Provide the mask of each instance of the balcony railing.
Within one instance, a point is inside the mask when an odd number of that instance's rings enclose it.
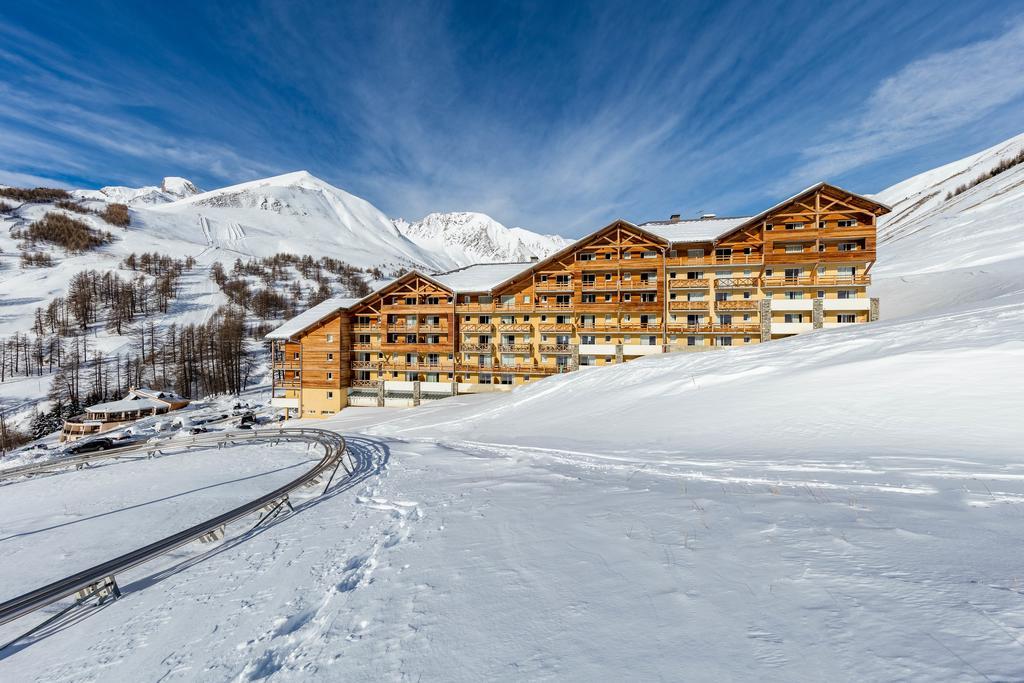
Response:
[[[381,346],[379,341],[368,343],[353,343],[352,346],[353,350],[380,350]]]
[[[573,285],[572,281],[564,282],[550,281],[545,282],[538,281],[535,285],[535,289],[538,291],[570,291],[573,289]]]
[[[777,276],[765,277],[763,281],[764,288],[803,286],[813,286],[815,283],[815,277],[808,275],[806,276],[794,276],[790,277],[782,276]]]
[[[580,288],[584,291],[614,291],[618,289],[618,280],[596,280],[592,282],[583,281]]]
[[[567,302],[539,302],[535,305],[538,310],[568,310],[572,309],[574,305],[572,301]]]
[[[380,368],[380,361],[361,361],[357,360],[351,362],[351,368],[358,370],[365,369],[374,370]]]
[[[797,277],[775,276],[764,278],[764,287],[768,288],[773,287],[816,286],[870,285],[871,281],[871,275],[838,275],[834,276],[820,275],[803,275]]]
[[[676,279],[670,280],[670,289],[707,289],[710,285],[710,280],[706,278],[695,278],[693,279]]]
[[[687,301],[670,301],[669,306],[670,310],[707,310],[709,303],[707,300],[689,300]]]
[[[527,344],[503,344],[499,346],[499,351],[502,353],[529,353],[532,349],[531,345]]]
[[[716,278],[715,283],[716,289],[751,288],[756,288],[758,285],[758,278],[752,277],[742,277],[740,278]]]
[[[572,332],[574,328],[573,323],[544,323],[539,325],[540,332]]]
[[[708,323],[696,325],[692,325],[681,323],[669,323],[668,327],[670,331],[675,333],[696,334],[737,333],[749,334],[754,333],[759,333],[761,327],[757,324],[747,323]]]
[[[488,333],[492,331],[493,327],[493,323],[465,323],[461,325],[461,332],[466,333]]]
[[[576,346],[572,344],[540,344],[539,349],[540,353],[560,354],[565,353],[572,353],[576,348]]]
[[[734,300],[715,301],[715,309],[719,311],[736,310],[756,310],[759,306],[758,300],[752,299],[738,299]]]
[[[380,327],[379,323],[370,323],[368,324],[356,324],[352,325],[352,330],[355,332],[369,332],[378,331]]]
[[[625,290],[654,290],[658,289],[658,284],[657,280],[641,280],[625,279],[621,281],[620,289]]]
[[[761,264],[763,256],[759,253],[751,254],[734,254],[730,256],[709,255],[701,257],[697,257],[679,256],[675,258],[669,258],[668,263],[672,265],[694,265],[737,264]]]
[[[498,330],[504,332],[532,332],[532,326],[528,323],[498,323]]]
[[[471,344],[462,344],[459,349],[460,351],[468,353],[490,353],[493,348],[491,344],[487,343],[483,344],[477,343]]]
[[[378,388],[380,384],[381,380],[367,380],[357,379],[351,381],[350,386],[354,388]]]

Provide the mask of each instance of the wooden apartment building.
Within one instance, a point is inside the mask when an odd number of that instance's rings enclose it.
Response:
[[[300,416],[327,416],[349,405],[418,405],[421,401],[458,394],[500,390],[581,368],[622,362],[652,354],[705,351],[764,342],[814,330],[867,322],[878,318],[878,302],[866,294],[876,256],[876,219],[890,210],[883,204],[821,182],[753,217],[661,220],[637,225],[619,219],[543,260],[525,263],[479,264],[440,274],[408,273],[361,299],[330,299],[302,313],[266,336],[272,343],[274,405]]]

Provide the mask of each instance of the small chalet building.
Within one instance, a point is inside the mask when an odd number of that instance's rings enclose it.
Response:
[[[147,388],[133,388],[124,399],[88,406],[85,413],[72,417],[65,421],[60,439],[62,441],[73,441],[119,428],[142,418],[167,413],[187,406],[190,401],[170,391]]]
[[[444,273],[409,272],[361,299],[328,299],[271,332],[273,375],[272,404],[287,414],[307,417],[332,415],[347,406],[409,406],[455,394],[506,390],[556,374],[666,353],[709,352],[772,341],[798,334],[871,322],[878,318],[878,300],[869,296],[870,272],[876,258],[876,220],[891,210],[878,202],[822,181],[752,216],[681,218],[640,223],[616,220],[544,259],[522,263],[477,264]]]

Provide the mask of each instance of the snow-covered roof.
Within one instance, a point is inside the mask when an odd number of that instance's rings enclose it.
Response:
[[[168,406],[167,402],[145,398],[126,398],[121,400],[97,404],[86,408],[87,412],[98,413],[107,413],[122,412],[164,408]]]
[[[157,399],[162,399],[166,401],[177,401],[186,400],[174,391],[168,390],[157,389],[146,387],[135,387],[129,394],[129,398],[134,394]]]
[[[336,311],[348,308],[360,300],[355,298],[332,297],[310,308],[287,321],[266,335],[266,339],[289,339],[313,325],[326,316]]]
[[[488,291],[530,268],[535,262],[526,262],[476,264],[439,274],[428,276],[432,279],[450,289],[455,293]]]
[[[654,221],[641,224],[637,226],[671,242],[702,242],[711,241],[733,230],[737,227],[748,221],[751,217],[724,217],[722,218],[686,220],[676,221]]]

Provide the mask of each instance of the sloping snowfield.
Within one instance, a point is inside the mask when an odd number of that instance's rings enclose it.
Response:
[[[992,234],[1021,239],[1022,169],[999,176],[943,204],[934,198],[921,204],[932,218],[891,232],[892,254],[907,256],[878,271],[884,321],[720,353],[682,354],[562,375],[501,396],[460,397],[409,410],[357,409],[317,423],[345,433],[361,474],[320,498],[310,490],[290,513],[250,533],[239,524],[219,543],[184,547],[175,555],[120,577],[125,597],[0,651],[0,681],[618,680],[759,681],[1024,681],[1024,317],[1024,264],[1014,250],[990,245]],[[294,476],[311,455],[292,448],[239,448],[175,455],[0,485],[0,575],[6,597],[177,529]],[[915,256],[940,241],[943,267],[927,268]],[[906,192],[936,193],[934,176],[921,177]],[[31,619],[0,628],[0,643],[31,625]],[[957,176],[970,179],[978,169],[954,167]],[[902,212],[899,226],[919,220]]]

